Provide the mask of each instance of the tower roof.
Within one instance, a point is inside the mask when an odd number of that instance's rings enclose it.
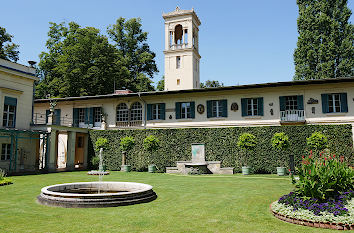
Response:
[[[198,17],[193,8],[190,10],[182,10],[177,6],[175,10],[171,12],[167,13],[163,13],[163,15],[162,15],[165,20],[168,19],[178,16],[191,15],[194,17],[198,25],[198,27],[201,23]]]

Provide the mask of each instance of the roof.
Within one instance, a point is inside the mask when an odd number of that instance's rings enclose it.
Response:
[[[180,90],[162,91],[140,92],[136,93],[114,94],[101,95],[91,96],[71,97],[59,98],[55,98],[56,101],[69,101],[82,100],[99,99],[114,98],[127,97],[148,96],[165,95],[185,93],[199,93],[220,91],[233,90],[255,89],[259,88],[276,87],[287,87],[291,86],[312,85],[328,84],[339,83],[354,83],[354,76],[352,77],[341,78],[331,79],[309,80],[278,82],[269,83],[251,84],[234,86],[230,86],[213,88],[206,88],[192,89]],[[36,99],[34,103],[42,103],[47,102],[51,99]]]
[[[27,66],[13,62],[2,59],[0,59],[0,69],[4,69],[8,71],[13,72],[22,76],[23,76],[27,77],[31,79],[38,80],[38,79],[36,76],[36,72],[35,68]]]

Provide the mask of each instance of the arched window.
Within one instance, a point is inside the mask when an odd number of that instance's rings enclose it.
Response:
[[[124,103],[120,103],[117,107],[116,121],[119,122],[128,122],[129,120],[129,111],[127,105]]]
[[[175,37],[175,44],[182,44],[183,32],[183,30],[182,25],[178,24],[179,25],[176,25],[174,33]]]
[[[137,102],[136,102],[132,104],[131,109],[131,121],[142,121],[142,107],[141,103]]]

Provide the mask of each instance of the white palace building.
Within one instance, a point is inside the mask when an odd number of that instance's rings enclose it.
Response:
[[[283,125],[326,124],[354,124],[354,77],[333,79],[268,83],[200,89],[199,63],[201,58],[199,51],[199,27],[201,23],[194,10],[181,10],[177,8],[173,12],[162,14],[165,21],[165,91],[159,91],[134,93],[128,90],[119,90],[114,93],[106,95],[56,98],[56,105],[51,114],[50,107],[50,99],[38,99],[34,101],[34,108],[32,129],[50,131],[50,154],[47,161],[50,170],[55,170],[64,167],[69,170],[75,168],[85,168],[87,164],[87,129],[114,130],[144,128],[175,128],[198,127],[270,126]]]

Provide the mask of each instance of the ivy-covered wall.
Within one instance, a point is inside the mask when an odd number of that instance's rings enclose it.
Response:
[[[242,152],[237,146],[237,141],[240,134],[247,132],[254,134],[257,138],[258,143],[254,151],[249,154],[250,158],[249,161],[255,173],[275,173],[280,159],[288,164],[290,154],[294,155],[296,166],[300,164],[302,155],[307,155],[306,140],[313,132],[317,131],[321,132],[327,136],[329,140],[329,147],[332,152],[339,156],[345,156],[348,161],[353,165],[352,134],[352,125],[306,125],[304,126],[281,126],[259,127],[239,127],[217,128],[197,128],[175,129],[116,130],[92,130],[89,132],[91,145],[89,151],[89,158],[94,155],[93,145],[98,137],[102,137],[107,138],[109,143],[108,148],[104,152],[104,158],[107,169],[114,170],[120,170],[121,160],[121,152],[119,148],[120,138],[127,136],[134,136],[136,143],[134,149],[127,154],[127,164],[131,165],[133,170],[140,171],[147,170],[148,164],[156,164],[159,171],[165,171],[165,167],[172,166],[176,166],[176,161],[180,161],[191,160],[191,143],[205,143],[206,161],[221,161],[223,167],[234,167],[236,172],[241,171],[241,165],[240,156]],[[290,146],[289,150],[282,154],[272,148],[271,143],[271,139],[275,132],[284,132],[289,136]],[[155,155],[150,155],[143,147],[143,139],[149,135],[154,135],[158,137],[162,145]]]

